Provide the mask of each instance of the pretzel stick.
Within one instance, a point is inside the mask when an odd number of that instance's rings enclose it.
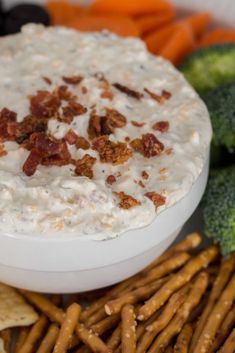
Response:
[[[190,342],[192,337],[193,329],[191,324],[185,324],[178,336],[174,348],[174,353],[187,353],[189,352]]]
[[[76,331],[78,336],[93,352],[98,353],[110,353],[110,351],[103,341],[93,333],[91,329],[89,330],[86,329],[83,324],[79,324],[78,326],[77,324]]]
[[[190,350],[191,352],[195,345],[204,327],[208,317],[211,311],[222,292],[228,281],[231,275],[235,265],[235,256],[231,256],[229,259],[224,261],[221,265],[213,286],[209,296],[207,304],[196,326],[196,328],[193,334]]]
[[[12,336],[12,330],[8,328],[9,329],[5,329],[0,332],[0,335],[3,341],[4,345],[4,349],[6,353],[10,353],[11,352]]]
[[[63,322],[54,348],[53,353],[66,353],[69,347],[69,345],[72,339],[73,334],[75,330],[80,315],[81,309],[80,305],[76,303],[74,303],[67,309],[65,317]]]
[[[51,324],[45,336],[41,342],[39,347],[36,352],[37,353],[51,353],[56,341],[59,334],[59,329],[57,325],[55,324]]]
[[[162,312],[158,317],[152,324],[147,326],[146,329],[147,330],[143,335],[137,346],[137,353],[145,353],[150,346],[154,339],[160,331],[162,331],[169,323],[179,308],[183,303],[185,300],[189,287],[185,286],[177,292],[172,295],[169,300],[165,307],[164,307]]]
[[[21,290],[22,295],[41,311],[50,318],[50,320],[59,323],[57,324],[62,324],[64,320],[65,314],[63,310],[55,306],[51,301],[39,294],[34,293],[23,290]],[[105,343],[90,330],[86,329],[83,324],[77,324],[76,333],[79,339],[84,343],[88,345],[90,349],[94,352],[103,353],[108,353],[109,351]],[[19,353],[24,353],[23,351]]]
[[[212,344],[216,334],[222,323],[224,319],[230,310],[235,299],[235,275],[233,275],[231,279],[223,291],[220,297],[217,301],[213,308],[199,337],[193,348],[192,346],[192,352],[197,353],[203,353],[208,352]]]
[[[194,232],[188,235],[180,242],[175,245],[174,245],[167,250],[153,262],[144,270],[148,270],[147,271],[158,265],[164,261],[169,259],[172,255],[177,253],[178,252],[184,252],[194,248],[198,247],[201,242],[201,237],[199,233]]]
[[[181,267],[189,260],[190,256],[187,252],[183,252],[173,256],[167,260],[157,266],[153,268],[148,272],[143,274],[142,278],[136,282],[136,287],[144,286],[145,285],[165,276],[172,272]]]
[[[105,310],[108,315],[112,315],[121,311],[122,307],[126,304],[134,304],[141,300],[144,300],[148,298],[159,289],[166,280],[165,278],[156,281],[148,285],[139,288],[129,292],[120,297],[109,302],[105,304]]]
[[[63,310],[59,308],[55,305],[48,299],[42,295],[40,294],[24,290],[20,290],[21,294],[30,302],[37,308],[47,316],[51,321],[56,322],[59,324],[62,324],[65,316],[65,314]]]
[[[211,353],[216,352],[223,343],[231,330],[235,324],[235,304],[232,309],[228,314],[224,320],[218,333],[211,347],[210,352]]]
[[[22,347],[24,343],[29,331],[29,327],[22,327],[18,328],[18,329],[15,345],[15,353],[19,353],[20,348]]]
[[[108,348],[112,351],[116,350],[118,347],[121,341],[121,322],[116,328],[108,339],[106,343]]]
[[[114,314],[114,315],[107,317],[98,323],[92,326],[91,327],[92,331],[100,336],[102,335],[109,330],[116,326],[120,320],[120,315],[118,314]]]
[[[109,290],[104,297],[102,297],[89,305],[81,314],[80,321],[82,322],[86,322],[88,318],[98,310],[103,307],[106,303],[107,302],[112,299],[119,295],[122,291],[126,289],[133,281],[132,277],[120,283]]]
[[[179,309],[176,314],[168,325],[158,336],[151,347],[148,353],[159,353],[164,352],[164,350],[175,336],[180,332],[183,326],[187,321],[191,311],[197,306],[208,285],[208,274],[205,272],[200,272],[197,276],[193,282],[186,299],[183,304]]]
[[[40,338],[42,337],[45,330],[48,324],[48,320],[45,316],[41,316],[38,320],[32,327],[29,332],[27,337],[26,338],[24,343],[21,348],[20,347],[19,353],[31,353],[35,351],[35,347]]]
[[[134,306],[128,304],[123,307],[121,315],[122,319],[122,325],[121,338],[122,340],[121,345],[122,349],[122,353],[135,353],[136,347],[136,327]]]
[[[221,348],[218,353],[234,353],[235,351],[235,328],[234,328],[227,339],[224,344]]]
[[[190,281],[193,276],[203,268],[207,267],[209,263],[213,261],[217,256],[219,254],[219,250],[217,246],[213,245],[203,251],[198,255],[192,259],[179,271],[174,275],[162,286],[160,290],[156,293],[140,308],[138,316],[138,320],[144,320],[148,319],[151,315],[163,305],[172,294],[172,293],[176,291]]]
[[[145,332],[147,327],[150,325],[158,318],[162,311],[162,309],[160,309],[160,310],[156,312],[147,320],[142,322],[138,322],[137,328],[136,330],[137,342],[140,341],[140,340],[142,336]]]
[[[103,306],[92,315],[87,319],[85,323],[87,327],[89,327],[95,324],[104,319],[107,315],[105,311],[104,306]]]

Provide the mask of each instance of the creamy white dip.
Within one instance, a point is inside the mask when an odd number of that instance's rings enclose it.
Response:
[[[91,149],[86,151],[69,146],[70,151],[74,158],[80,158],[87,153],[98,159],[93,168],[94,178],[74,176],[74,166],[52,167],[38,166],[36,173],[29,178],[22,171],[22,166],[30,152],[13,142],[4,142],[7,155],[0,158],[0,232],[17,233],[49,237],[61,234],[97,239],[106,239],[120,234],[128,230],[145,226],[151,223],[165,208],[173,205],[187,194],[202,170],[207,155],[212,133],[207,109],[202,101],[180,73],[169,62],[149,54],[141,40],[129,38],[125,39],[109,33],[81,33],[63,28],[45,28],[39,25],[26,25],[20,34],[0,39],[0,110],[5,107],[16,112],[19,122],[29,113],[29,104],[28,97],[40,90],[47,90],[62,84],[62,76],[80,75],[84,77],[82,84],[68,87],[88,109],[87,113],[76,117],[70,125],[54,120],[49,121],[48,129],[53,136],[61,139],[71,127],[80,136],[87,137],[87,128],[92,105],[96,104],[97,113],[102,114],[105,107],[114,108],[126,117],[128,123],[122,128],[116,128],[114,133],[109,136],[110,140],[125,142],[126,136],[132,140],[146,133],[153,133],[164,145],[166,150],[172,149],[172,153],[168,154],[164,152],[159,156],[147,158],[136,152],[126,163],[116,166],[100,162],[98,153]],[[133,99],[112,87],[113,101],[101,98],[100,82],[93,76],[101,71],[110,84],[117,82],[142,93],[145,87],[157,94],[161,94],[162,90],[170,92],[172,97],[161,105],[147,94],[140,100]],[[127,210],[119,208],[117,198],[112,192],[124,192],[142,203]],[[154,205],[144,194],[153,191],[166,197],[166,204],[156,209]],[[169,121],[169,130],[164,133],[152,130],[153,123],[163,120]],[[110,175],[116,175],[116,182],[108,186],[105,179]],[[146,123],[143,127],[132,126],[132,120]],[[53,82],[50,87],[41,77],[47,77]],[[141,177],[144,170],[150,175],[146,181]],[[81,90],[82,86],[88,88],[85,95]],[[145,186],[139,184],[140,179]]]

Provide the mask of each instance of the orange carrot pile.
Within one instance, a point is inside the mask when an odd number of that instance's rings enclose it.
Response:
[[[148,49],[154,54],[160,55],[169,60],[174,64],[178,64],[190,53],[197,47],[203,47],[219,43],[231,42],[235,43],[235,30],[224,28],[208,29],[212,23],[210,14],[206,12],[201,12],[183,17],[179,18],[173,5],[167,0],[93,0],[89,6],[82,7],[73,3],[68,0],[45,0],[47,8],[52,18],[52,24],[57,25],[62,25],[82,31],[95,31],[108,30],[124,37],[128,36],[139,37],[144,40]]]

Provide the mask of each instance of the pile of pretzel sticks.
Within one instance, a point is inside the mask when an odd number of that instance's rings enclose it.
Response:
[[[235,253],[223,261],[218,246],[212,245],[200,251],[196,249],[201,241],[200,235],[194,233],[189,235],[180,243],[172,247],[147,268],[140,273],[102,292],[94,292],[89,303],[86,308],[82,308],[79,302],[82,298],[78,295],[70,295],[64,304],[61,296],[55,295],[49,298],[36,293],[20,290],[21,295],[39,312],[39,318],[33,326],[20,328],[17,335],[15,353],[63,353],[67,352],[76,353],[161,353],[165,352],[184,353],[235,353]]]

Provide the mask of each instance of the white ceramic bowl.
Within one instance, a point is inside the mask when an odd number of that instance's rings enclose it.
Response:
[[[11,236],[0,232],[0,281],[18,287],[41,292],[64,293],[80,292],[104,287],[118,282],[140,271],[164,251],[174,240],[182,227],[196,208],[204,192],[208,176],[209,152],[202,171],[202,172],[187,195],[173,206],[167,209],[158,215],[153,223],[146,227],[128,232],[114,239],[103,241],[84,240],[80,238],[52,239],[45,239],[26,236]]]

